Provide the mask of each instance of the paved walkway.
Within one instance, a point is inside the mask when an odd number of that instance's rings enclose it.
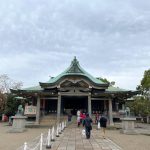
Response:
[[[65,129],[65,130],[60,136],[60,137],[56,139],[56,141],[52,143],[52,150],[121,150],[123,149],[109,139],[108,138],[104,139],[103,138],[100,134],[98,130],[94,129],[92,131],[91,139],[86,139],[83,135],[82,137],[81,131],[82,133],[82,128],[78,128],[74,125],[72,125]]]
[[[107,139],[103,139],[101,135],[101,130],[99,130],[93,129],[91,139],[89,140],[82,136],[81,132],[82,128],[77,128],[76,125],[70,125],[72,126],[68,126],[65,130],[55,142],[53,142],[52,149],[53,150],[105,150],[111,150],[109,149],[116,150],[121,150],[121,148],[124,150],[150,150],[150,136],[138,134],[139,135],[132,135],[120,134],[120,130],[106,130],[106,136],[108,137]],[[28,128],[26,132],[20,133],[8,133],[7,131],[11,128],[10,126],[6,126],[6,124],[0,122],[0,150],[15,150],[24,144],[25,140],[28,144],[31,142],[42,133],[47,133],[48,129],[49,128]],[[147,125],[143,124],[138,124],[139,129],[140,131],[146,129],[147,129],[147,132],[150,131],[150,126],[148,123]],[[119,145],[120,147],[117,146]]]

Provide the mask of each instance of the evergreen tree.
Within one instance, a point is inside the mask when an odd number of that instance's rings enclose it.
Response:
[[[144,74],[143,79],[142,77],[141,84],[136,88],[139,90],[141,90],[144,96],[149,97],[150,100],[150,69],[149,69],[145,71]]]
[[[18,106],[21,104],[23,107],[24,109],[25,103],[29,100],[25,99],[17,99],[16,96],[10,93],[10,94],[7,95],[7,101],[5,107],[5,111],[4,112],[7,116],[11,116],[16,114],[18,109]]]

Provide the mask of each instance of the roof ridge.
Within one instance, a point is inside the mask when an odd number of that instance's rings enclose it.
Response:
[[[66,75],[80,75],[84,76],[88,78],[93,82],[97,84],[107,84],[93,76],[82,68],[79,63],[79,62],[76,57],[76,55],[73,60],[71,62],[70,66],[65,70],[61,73],[56,76],[57,77],[52,78],[51,77],[47,83],[54,83],[60,79],[62,77]]]
[[[80,65],[78,60],[76,58],[76,56],[75,56],[71,63],[71,64],[67,70],[66,73],[83,73],[84,75],[84,72]]]

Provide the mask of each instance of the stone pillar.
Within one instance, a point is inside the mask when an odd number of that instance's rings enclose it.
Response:
[[[57,106],[57,122],[61,121],[60,120],[61,108],[61,97],[60,93],[58,93],[58,97]]]
[[[122,122],[122,129],[120,131],[121,133],[130,134],[138,134],[135,129],[135,124],[136,118],[131,118],[125,117],[127,118],[121,118]]]
[[[91,94],[89,94],[88,97],[88,112],[91,117]]]
[[[112,99],[109,99],[109,121],[110,125],[114,125],[113,121],[112,110]]]
[[[38,95],[37,99],[36,112],[36,124],[39,124],[40,114],[40,97]]]

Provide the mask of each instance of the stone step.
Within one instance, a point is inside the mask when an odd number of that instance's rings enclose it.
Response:
[[[45,115],[47,116],[43,116],[40,120],[40,125],[51,125],[56,124],[57,120],[57,116],[55,115]],[[60,122],[61,121],[67,120],[67,116],[61,116],[60,118]]]
[[[40,121],[40,123],[55,123],[57,121]]]
[[[53,118],[47,117],[43,117],[40,119],[45,119],[56,120],[57,118],[58,117]]]
[[[40,123],[40,125],[47,125],[52,126],[56,124],[57,123]]]

